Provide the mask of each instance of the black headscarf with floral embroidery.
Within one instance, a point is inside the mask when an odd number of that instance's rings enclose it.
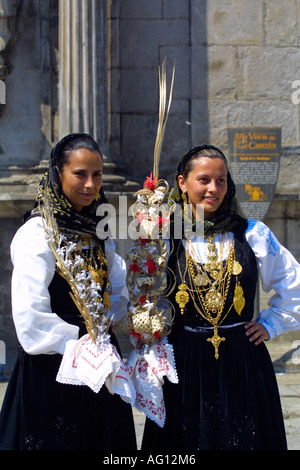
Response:
[[[204,232],[205,236],[218,232],[234,231],[238,228],[244,232],[247,227],[247,220],[240,215],[239,216],[236,198],[236,188],[229,171],[228,170],[227,179],[227,192],[221,205],[217,212],[216,218],[204,221]],[[216,151],[216,156],[223,159],[228,168],[227,160],[222,151],[213,145],[204,144],[193,148],[186,153],[180,158],[174,178],[174,185],[170,192],[168,202],[170,206],[174,204],[179,204],[183,210],[184,205],[184,201],[182,197],[182,192],[178,183],[178,176],[183,174],[185,166],[194,155],[201,153],[202,150],[210,149]],[[204,153],[202,157],[208,157]]]
[[[47,191],[48,200],[58,225],[60,231],[71,236],[75,233],[84,234],[95,236],[97,223],[102,219],[96,213],[99,204],[108,203],[101,186],[98,199],[94,201],[80,212],[76,211],[63,192],[59,177],[59,172],[58,168],[61,155],[63,151],[82,148],[87,148],[92,151],[97,151],[103,157],[99,147],[92,137],[84,133],[73,133],[66,136],[59,141],[52,150],[49,162],[48,167],[44,174],[38,189],[35,208],[24,217],[26,221],[28,216],[38,214],[41,207],[45,196],[45,191]]]

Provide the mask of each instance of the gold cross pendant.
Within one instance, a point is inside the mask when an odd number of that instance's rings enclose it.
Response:
[[[208,342],[211,342],[215,349],[215,358],[218,359],[219,357],[218,349],[221,342],[221,341],[225,341],[225,339],[224,337],[220,337],[218,334],[217,326],[214,326],[214,335],[210,338],[207,339]]]

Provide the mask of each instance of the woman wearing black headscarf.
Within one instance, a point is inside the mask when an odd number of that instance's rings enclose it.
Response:
[[[235,196],[235,189],[224,154],[214,146],[202,145],[191,150],[181,158],[176,172],[174,186],[170,193],[169,204],[181,206],[186,227],[189,220],[188,204],[191,208],[191,229],[179,237],[175,217],[173,221],[173,235],[168,264],[169,271],[174,273],[176,283],[171,299],[176,312],[169,341],[173,346],[178,376],[178,384],[167,382],[163,386],[166,410],[165,426],[161,429],[154,423],[147,419],[143,440],[143,450],[174,450],[251,449],[286,449],[286,440],[279,394],[271,360],[264,342],[285,331],[300,328],[300,267],[291,254],[281,246],[269,229],[261,222],[245,219],[238,214]],[[276,295],[271,299],[269,308],[261,312],[258,318],[254,320],[254,302],[259,270],[264,290],[275,289]]]
[[[99,240],[96,234],[96,227],[100,219],[97,215],[97,207],[106,201],[102,188],[102,176],[103,160],[98,144],[88,134],[78,133],[66,136],[53,149],[48,168],[39,187],[36,207],[26,215],[26,220],[13,239],[11,247],[12,262],[14,267],[12,281],[12,307],[15,326],[20,345],[15,366],[9,382],[0,417],[0,449],[95,450],[136,449],[136,442],[131,407],[121,399],[119,395],[110,393],[104,385],[97,393],[85,384],[72,385],[72,381],[56,380],[68,344],[83,346],[79,339],[87,334],[86,322],[74,301],[66,273],[75,267],[74,262],[88,267],[89,273],[84,271],[87,289],[93,289],[94,303],[98,325],[110,309],[116,316],[123,313],[127,303],[125,283],[126,271],[124,261],[116,254],[112,240]],[[71,262],[57,273],[58,252],[63,257],[72,250],[72,257],[64,260]],[[110,328],[105,335],[117,349],[119,344]],[[48,241],[56,238],[60,245],[55,254]],[[88,331],[97,335],[97,331],[90,327]],[[85,289],[79,294],[84,299]]]

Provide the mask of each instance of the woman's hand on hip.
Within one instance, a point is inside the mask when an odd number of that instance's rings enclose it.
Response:
[[[249,321],[245,326],[246,331],[246,335],[249,337],[249,341],[255,343],[253,344],[258,345],[262,342],[269,339],[269,335],[265,327],[260,323],[256,321]]]

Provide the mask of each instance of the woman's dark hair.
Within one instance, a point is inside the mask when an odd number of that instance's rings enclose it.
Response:
[[[77,134],[72,134],[61,140],[53,150],[52,158],[54,162],[57,167],[60,173],[63,169],[65,164],[68,162],[71,152],[78,150],[83,148],[91,151],[99,153],[100,157],[103,158],[100,148],[98,144],[90,135],[82,133],[75,133]]]
[[[214,147],[209,147],[207,148],[203,148],[192,155],[186,164],[183,170],[182,175],[185,180],[188,176],[189,172],[192,170],[194,161],[204,157],[213,159],[218,158],[223,160],[226,165],[226,166],[228,170],[228,164],[226,159],[223,153],[216,148]]]

